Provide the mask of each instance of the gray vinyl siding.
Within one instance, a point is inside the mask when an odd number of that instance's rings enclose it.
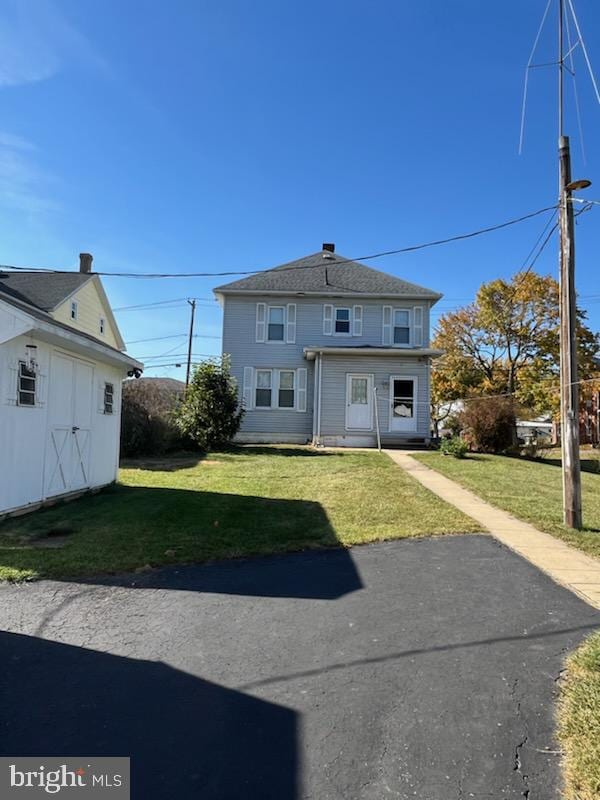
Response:
[[[229,296],[225,300],[223,323],[223,353],[230,356],[232,373],[238,385],[238,396],[242,398],[244,367],[263,368],[307,368],[307,412],[278,409],[257,409],[246,411],[241,428],[241,433],[300,434],[312,439],[314,380],[314,362],[309,362],[304,358],[303,349],[306,345],[296,331],[296,344],[266,342],[256,343],[256,299],[251,300]],[[289,302],[297,302],[294,298],[273,301],[270,305],[285,305]]]
[[[378,410],[381,435],[385,440],[430,437],[430,422],[429,399],[430,394],[429,375],[430,371],[427,361],[423,359],[406,359],[381,356],[349,356],[325,355],[323,358],[322,379],[321,436],[338,436],[351,433],[345,429],[346,399],[346,377],[348,373],[372,374],[377,392]],[[404,375],[417,378],[416,418],[417,422],[416,431],[389,431],[390,413],[389,383],[391,375]],[[373,417],[373,434],[375,431],[375,418]]]
[[[311,439],[313,430],[314,383],[314,362],[304,359],[303,350],[309,346],[382,346],[382,309],[384,305],[411,309],[415,306],[423,306],[423,346],[429,345],[429,316],[430,302],[426,300],[356,300],[328,298],[278,297],[250,297],[226,295],[223,299],[224,304],[223,327],[223,353],[230,355],[232,372],[237,382],[240,401],[242,396],[244,367],[307,369],[307,411],[301,412],[275,409],[247,411],[241,427],[241,433],[301,434]],[[324,378],[330,366],[340,368],[339,384],[332,381],[323,387],[322,423],[325,419],[326,408],[331,409],[328,424],[336,428],[335,434],[343,434],[345,427],[345,372],[373,372],[377,374],[376,383],[387,374],[413,374],[419,376],[419,394],[428,399],[429,391],[429,366],[424,362],[417,364],[417,359],[402,359],[402,348],[398,348],[399,358],[354,356],[335,359],[326,355]],[[256,302],[264,302],[268,305],[296,304],[296,344],[265,342],[256,342]],[[323,335],[323,307],[325,303],[338,307],[363,306],[363,336]],[[420,404],[417,435],[429,436],[429,415]],[[387,405],[380,419],[387,429]],[[353,366],[346,369],[349,358]],[[386,401],[381,397],[382,408]]]

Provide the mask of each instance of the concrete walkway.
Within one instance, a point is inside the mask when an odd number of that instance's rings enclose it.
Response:
[[[458,484],[412,458],[407,451],[385,450],[386,454],[397,464],[428,489],[478,522],[497,539],[547,574],[558,583],[572,591],[596,609],[600,609],[600,562],[578,550],[491,505]]]

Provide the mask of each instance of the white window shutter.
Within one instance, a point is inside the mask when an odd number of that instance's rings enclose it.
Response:
[[[419,347],[423,345],[423,306],[415,306],[413,309],[414,345]]]
[[[6,402],[11,405],[17,405],[18,374],[19,370],[19,364],[18,359],[10,358],[12,359],[8,359],[8,370],[7,387]]]
[[[392,345],[392,306],[383,306],[382,311],[382,345]]]
[[[286,341],[289,343],[294,344],[296,340],[296,304],[288,304],[287,307]]]
[[[253,407],[253,394],[254,372],[254,367],[244,367],[243,386],[243,407],[247,410],[251,410]]]
[[[332,335],[333,331],[333,305],[325,304],[323,307],[323,335]]]
[[[307,368],[299,368],[297,371],[297,400],[296,407],[298,412],[306,412],[307,408]]]
[[[353,308],[353,317],[352,336],[362,336],[363,320],[363,309],[362,305],[355,305]]]
[[[264,342],[266,335],[266,303],[256,303],[256,342]]]
[[[98,387],[98,413],[104,413],[104,390],[105,384],[104,380],[100,380]]]

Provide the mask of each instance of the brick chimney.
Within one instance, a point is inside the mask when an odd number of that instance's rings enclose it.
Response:
[[[323,251],[327,251],[331,253],[335,253],[335,244],[333,243],[328,243],[324,242],[322,245],[322,249]]]
[[[80,267],[79,269],[80,273],[90,273],[92,270],[92,266],[93,256],[88,253],[80,253],[79,257],[80,259]]]

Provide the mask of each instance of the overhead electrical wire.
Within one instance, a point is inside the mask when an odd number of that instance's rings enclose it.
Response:
[[[555,204],[516,218],[497,224],[466,233],[405,247],[370,254],[349,259],[351,261],[363,261],[422,250],[428,248],[476,237],[515,225],[557,208]],[[210,272],[164,273],[140,273],[95,271],[91,274],[107,277],[118,277],[148,279],[172,278],[213,277],[223,277],[241,275],[252,275],[267,271],[274,268],[263,269],[233,270]],[[29,268],[10,265],[0,265],[1,270],[19,270],[33,272],[39,272],[62,273],[71,271],[42,268]],[[291,271],[314,268],[314,265],[278,266],[277,272]],[[123,306],[120,310],[124,310]]]
[[[126,345],[148,342],[153,341],[158,341],[176,338],[180,338],[184,336],[188,336],[188,333],[183,333],[181,334],[175,334],[166,336],[154,337],[147,338],[143,339],[133,340],[125,342]],[[217,339],[221,339],[222,337],[218,335],[198,334],[194,334],[192,338]]]

